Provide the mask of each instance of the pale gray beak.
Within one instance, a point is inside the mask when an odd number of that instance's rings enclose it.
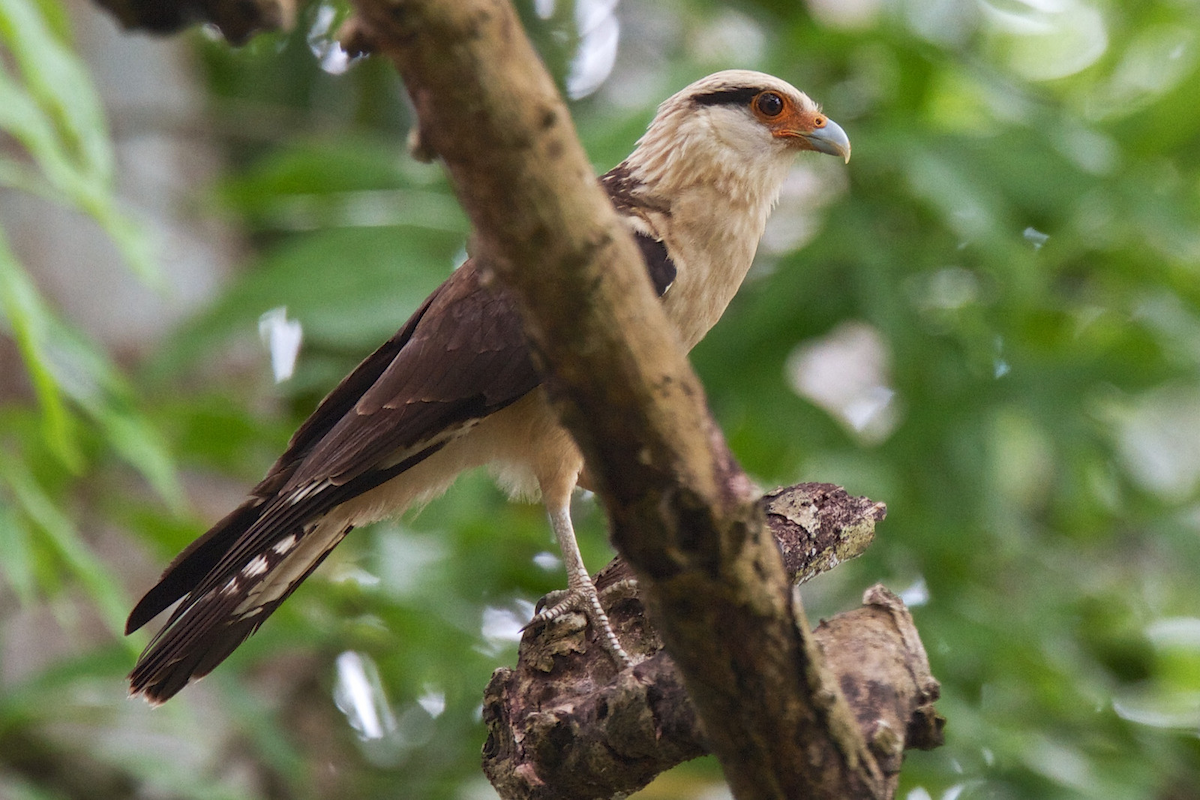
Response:
[[[851,144],[844,130],[831,119],[826,118],[824,126],[814,129],[811,133],[801,134],[813,150],[823,153],[843,157],[846,164],[850,160],[851,150]]]

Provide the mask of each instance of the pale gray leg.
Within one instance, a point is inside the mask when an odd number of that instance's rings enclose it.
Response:
[[[568,579],[568,590],[565,598],[544,609],[531,620],[529,625],[551,621],[571,611],[582,611],[595,627],[602,643],[622,668],[632,666],[633,662],[621,646],[601,605],[597,591],[584,564],[576,541],[569,509],[567,505],[560,508],[548,508],[550,521],[561,550]]]

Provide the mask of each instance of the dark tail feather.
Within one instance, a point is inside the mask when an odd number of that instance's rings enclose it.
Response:
[[[188,637],[193,641],[179,641],[181,637],[168,635],[155,642],[144,653],[129,676],[131,696],[141,694],[150,704],[157,705],[169,699],[195,679],[205,676],[228,656],[257,629],[262,619],[242,619],[230,621],[205,635]],[[265,619],[268,612],[258,615]]]
[[[278,536],[242,564],[230,569],[213,569],[213,565],[229,550],[232,536],[221,527],[230,521],[235,512],[195,547],[184,553],[159,584],[139,604],[129,619],[134,630],[179,596],[180,591],[187,592],[181,604],[139,658],[129,677],[131,694],[141,694],[154,705],[164,702],[191,682],[208,674],[254,632],[320,564],[351,528],[333,529],[316,522],[285,536]],[[161,589],[179,568],[204,568],[208,571],[177,580],[172,589]],[[210,547],[216,551],[216,559],[208,551]]]
[[[142,598],[127,619],[126,634],[138,629],[178,600],[182,600],[143,653],[129,676],[132,694],[142,694],[152,703],[161,703],[182,689],[192,679],[206,675],[245,641],[318,565],[352,528],[343,521],[332,521],[326,514],[330,509],[383,483],[440,448],[442,441],[387,469],[373,470],[345,484],[317,483],[284,491],[291,470],[275,470],[255,489],[250,499],[184,550],[165,571],[158,584]]]
[[[205,579],[233,545],[260,517],[264,504],[259,498],[252,498],[221,520],[178,555],[163,573],[157,585],[147,592],[130,613],[125,628],[126,635],[136,631],[172,604],[192,591]]]

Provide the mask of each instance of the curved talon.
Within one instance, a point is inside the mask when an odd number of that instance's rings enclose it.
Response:
[[[599,600],[599,594],[589,579],[585,587],[577,586],[559,594],[566,595],[551,606],[544,608],[532,618],[525,628],[539,624],[551,622],[573,611],[582,612],[596,630],[601,644],[617,663],[620,670],[633,666],[634,662],[622,647]]]
[[[558,605],[569,596],[570,592],[565,589],[556,589],[548,592],[543,597],[539,599],[535,608],[535,613],[533,617],[527,625],[523,626],[522,630],[531,626],[536,623],[546,621],[547,618],[543,618],[545,611],[549,608]]]
[[[552,593],[558,595],[560,599],[555,600],[533,616],[523,629],[529,628],[539,624],[551,622],[573,611],[578,611],[586,615],[584,604],[585,598],[581,595],[571,593],[565,590],[558,590]]]

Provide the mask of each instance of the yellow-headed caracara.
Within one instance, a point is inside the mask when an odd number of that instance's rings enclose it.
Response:
[[[126,632],[138,629],[178,600],[182,600],[130,674],[131,690],[156,703],[170,698],[191,680],[207,674],[255,631],[353,528],[401,512],[442,492],[462,470],[489,464],[513,493],[540,493],[563,553],[571,590],[567,599],[537,617],[550,620],[571,607],[585,611],[618,662],[629,663],[608,623],[577,549],[568,503],[585,462],[540,389],[513,300],[503,289],[483,283],[480,265],[469,259],[423,303],[396,335],[367,358],[324,399],[248,499],[181,553],[131,612]],[[717,73],[693,84],[664,102],[631,156],[600,179],[640,245],[651,280],[685,348],[692,348],[718,320],[748,271],[769,214],[797,151],[811,150],[850,159],[847,135],[809,98],[782,80],[761,73],[737,70]]]

